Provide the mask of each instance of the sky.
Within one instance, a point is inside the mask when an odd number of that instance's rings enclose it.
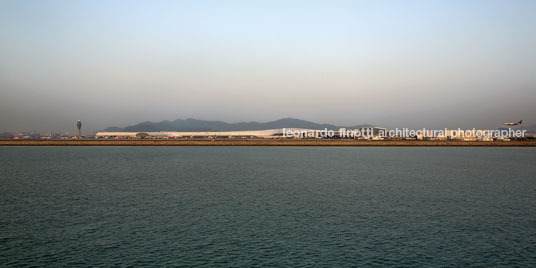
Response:
[[[0,0],[0,131],[74,132],[76,120],[82,120],[84,132],[89,133],[111,126],[125,126],[141,122],[191,118],[231,122],[250,121],[265,122],[287,117],[341,125],[371,124],[385,127],[432,128],[498,128],[505,122],[522,120],[536,125],[536,1],[289,1],[80,1],[76,0],[52,1]]]

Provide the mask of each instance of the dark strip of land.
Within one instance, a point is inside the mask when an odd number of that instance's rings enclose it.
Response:
[[[299,139],[286,140],[280,139],[254,139],[250,140],[0,140],[0,146],[419,146],[472,147],[536,147],[536,140],[522,141],[493,141],[489,142],[485,141],[433,141],[411,140],[403,140],[399,141],[387,140],[383,141],[379,140],[321,140]]]

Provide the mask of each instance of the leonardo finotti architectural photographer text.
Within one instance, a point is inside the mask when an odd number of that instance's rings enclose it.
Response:
[[[373,136],[384,137],[411,138],[417,137],[440,138],[488,138],[511,137],[520,138],[525,136],[526,130],[514,130],[510,129],[494,130],[477,130],[476,128],[465,130],[459,128],[452,130],[448,129],[436,130],[429,130],[425,128],[417,130],[406,128],[396,128],[391,130],[380,128],[374,128],[353,129],[348,129],[342,128],[338,130],[329,130],[326,128],[322,130],[302,129],[289,129],[283,128],[283,137],[298,137],[302,138],[306,137],[313,138],[346,138],[375,137]]]

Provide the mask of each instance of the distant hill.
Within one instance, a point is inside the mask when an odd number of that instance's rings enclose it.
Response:
[[[367,124],[352,126],[337,126],[330,124],[321,124],[303,120],[291,118],[285,118],[274,121],[261,123],[257,122],[250,122],[228,123],[220,121],[207,121],[188,118],[189,119],[179,119],[172,121],[165,120],[160,122],[153,122],[147,121],[135,125],[129,126],[123,128],[119,127],[109,127],[102,131],[125,131],[130,132],[145,131],[149,132],[166,131],[230,131],[253,130],[273,129],[282,128],[291,128],[326,129],[333,130],[343,127],[348,128],[354,128],[372,126]]]

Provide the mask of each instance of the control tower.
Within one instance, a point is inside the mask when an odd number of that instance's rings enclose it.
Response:
[[[80,120],[77,121],[78,134],[78,138],[82,137],[81,136],[81,127],[82,125]]]

